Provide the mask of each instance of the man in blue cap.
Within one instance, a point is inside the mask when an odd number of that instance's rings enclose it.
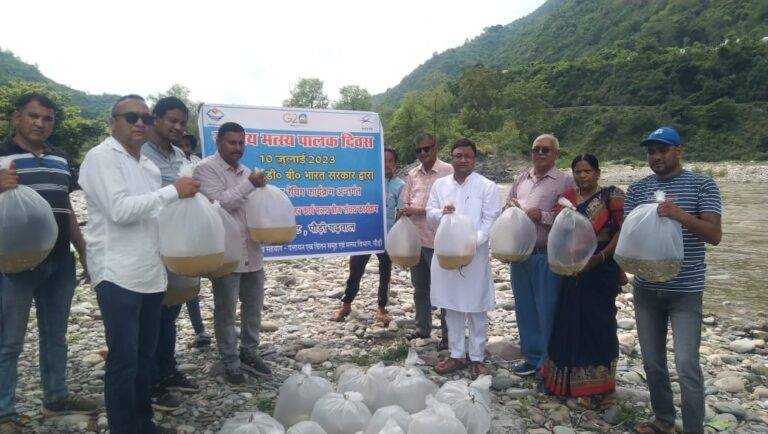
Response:
[[[648,163],[654,174],[633,183],[627,190],[624,210],[625,218],[636,206],[654,202],[654,193],[658,190],[664,191],[668,200],[658,205],[658,215],[681,223],[684,246],[684,258],[680,273],[668,282],[651,282],[634,276],[634,300],[638,334],[655,420],[637,425],[634,430],[639,433],[673,433],[676,416],[667,363],[666,341],[668,322],[672,323],[675,362],[681,390],[683,427],[685,433],[702,433],[705,412],[703,376],[699,362],[702,316],[702,298],[705,281],[705,243],[716,245],[721,241],[721,199],[718,185],[708,176],[683,170],[680,159],[683,153],[683,142],[674,128],[662,127],[652,132],[641,144],[646,150]]]

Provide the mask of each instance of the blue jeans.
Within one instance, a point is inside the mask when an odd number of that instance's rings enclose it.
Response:
[[[683,429],[685,433],[702,433],[705,414],[704,383],[699,357],[702,317],[702,300],[703,292],[678,292],[651,290],[636,286],[634,292],[634,302],[638,336],[653,409],[656,418],[671,425],[675,423],[676,414],[667,364],[667,330],[670,323],[672,328],[675,364],[681,389]]]
[[[152,384],[157,385],[160,381],[169,377],[173,374],[176,368],[175,350],[175,346],[177,334],[176,325],[176,321],[180,314],[182,305],[177,305],[171,306],[161,305],[160,316],[159,329],[151,376]]]
[[[186,302],[186,305],[190,322],[191,322],[196,335],[198,335],[205,332],[205,328],[202,320],[199,300],[199,296]]]
[[[511,265],[511,280],[515,301],[516,318],[520,337],[521,352],[526,362],[540,368],[544,359],[554,320],[555,312],[560,291],[560,277],[550,270],[546,253],[534,253],[526,260],[518,264]]]
[[[119,434],[154,433],[153,413],[150,390],[150,371],[153,355],[156,349],[160,319],[160,308],[164,296],[163,292],[148,294],[134,292],[107,281],[102,281],[96,287],[97,298],[104,325],[108,354],[105,367],[105,402],[110,433]]]
[[[14,405],[17,380],[17,363],[22,350],[33,298],[35,302],[39,341],[40,372],[44,403],[53,403],[67,396],[68,390],[65,382],[67,353],[66,332],[71,303],[76,285],[74,256],[70,254],[59,261],[45,261],[34,270],[10,275],[0,275],[0,420],[15,419],[17,415]]]

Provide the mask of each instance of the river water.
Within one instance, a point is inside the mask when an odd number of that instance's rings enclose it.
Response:
[[[723,235],[721,243],[717,246],[707,245],[707,261],[708,265],[704,303],[704,315],[713,314],[730,322],[745,323],[764,321],[768,310],[768,207],[764,206],[768,189],[767,183],[718,182],[721,192],[723,204]],[[504,198],[509,188],[508,183],[500,185]],[[626,190],[627,185],[616,184]],[[610,185],[606,181],[600,185]]]

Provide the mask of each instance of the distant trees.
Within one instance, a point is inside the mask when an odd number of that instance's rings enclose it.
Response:
[[[300,78],[298,83],[290,90],[290,98],[283,101],[283,107],[309,108],[328,108],[329,104],[329,100],[323,89],[323,81],[316,78]]]
[[[368,111],[372,109],[372,97],[368,91],[357,85],[342,86],[339,91],[340,99],[333,104],[333,108],[339,110],[347,110]]]
[[[59,108],[55,113],[55,124],[53,132],[50,138],[51,143],[66,150],[71,159],[77,162],[83,157],[86,150],[97,144],[108,135],[108,131],[106,119],[91,119],[83,117],[80,108],[72,104],[68,95],[46,84],[20,81],[12,81],[0,87],[0,117],[3,121],[0,125],[0,137],[4,137],[11,133],[11,115],[14,110],[14,103],[20,96],[28,92],[39,92],[48,95]]]
[[[161,92],[156,94],[152,94],[147,97],[147,101],[150,106],[150,110],[157,102],[157,101],[165,97],[172,96],[176,97],[183,101],[189,110],[189,117],[187,127],[187,133],[197,136],[198,132],[197,121],[200,103],[192,100],[190,96],[190,91],[187,87],[180,84],[174,84],[165,92]]]

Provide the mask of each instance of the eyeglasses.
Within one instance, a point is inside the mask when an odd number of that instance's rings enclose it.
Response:
[[[415,150],[417,154],[430,152],[429,151],[436,145],[429,145],[431,146],[421,147],[417,147]]]
[[[124,117],[125,121],[132,125],[137,123],[140,118],[144,125],[152,125],[154,122],[154,118],[151,114],[145,113],[142,114],[134,112],[126,112],[128,113],[115,114],[114,116],[115,118],[120,117]]]
[[[531,153],[534,154],[538,154],[547,155],[551,150],[552,152],[552,148],[544,147],[537,147],[539,146],[531,148]]]

